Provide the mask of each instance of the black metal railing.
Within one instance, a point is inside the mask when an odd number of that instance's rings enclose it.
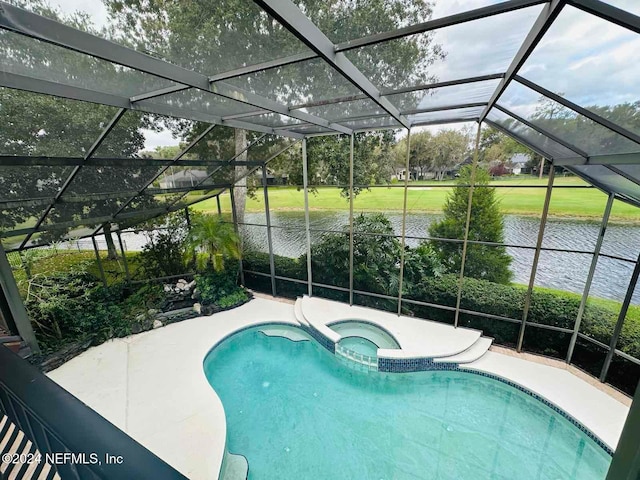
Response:
[[[5,416],[30,440],[41,456],[40,462],[46,462],[63,479],[187,479],[183,475],[40,372],[39,370],[0,344],[0,420]]]

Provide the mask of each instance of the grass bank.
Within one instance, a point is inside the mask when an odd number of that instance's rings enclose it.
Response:
[[[596,188],[583,188],[588,184],[576,177],[557,177],[554,184],[557,188],[553,191],[549,215],[556,218],[578,219],[590,221],[600,221],[608,197]],[[501,201],[501,210],[506,214],[533,216],[540,216],[544,201],[547,179],[540,179],[529,177],[512,177],[508,179],[494,181],[491,185],[498,187],[497,194]],[[408,194],[408,212],[440,213],[447,195],[453,187],[452,182],[411,182]],[[357,212],[388,211],[401,211],[403,207],[403,199],[404,189],[397,186],[382,186],[363,191],[354,199],[354,207]],[[295,211],[304,209],[303,192],[295,187],[271,187],[268,191],[271,211]],[[332,211],[349,209],[348,201],[341,194],[341,190],[335,187],[320,187],[308,197],[310,209]],[[611,216],[611,222],[640,225],[640,209],[622,202],[616,201]],[[255,198],[247,198],[247,212],[260,212],[264,210],[264,202],[261,190],[256,192]],[[210,199],[194,206],[195,210],[212,213],[217,211],[216,199]],[[225,195],[220,199],[224,211],[230,211],[229,195]]]

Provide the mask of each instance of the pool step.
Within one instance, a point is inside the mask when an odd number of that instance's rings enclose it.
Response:
[[[296,320],[304,326],[305,326],[309,327],[310,325],[306,318],[305,318],[304,314],[302,310],[302,298],[298,297],[295,302],[294,307],[294,311]]]
[[[434,363],[449,363],[464,364],[474,362],[483,356],[489,349],[492,343],[493,338],[483,336],[476,341],[472,346],[458,354],[446,357],[437,358],[433,359]]]
[[[309,328],[334,344],[339,342],[342,337],[337,333],[324,324],[318,321],[310,321],[304,314],[302,308],[302,299],[298,298],[294,305],[294,310],[296,318],[302,325]]]

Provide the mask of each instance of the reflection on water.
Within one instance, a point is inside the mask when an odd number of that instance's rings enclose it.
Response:
[[[582,294],[591,259],[591,254],[543,251],[540,257],[535,286],[566,290]],[[514,283],[528,284],[540,222],[538,218],[507,215],[505,219],[505,243],[531,248],[507,248],[513,259],[511,269],[514,273]],[[599,229],[599,223],[580,222],[566,220],[548,219],[542,244],[544,248],[589,251],[594,249]],[[305,221],[303,212],[272,212],[271,217],[274,253],[281,256],[298,257],[306,251]],[[633,269],[633,263],[600,257],[591,289],[591,295],[621,301],[625,294]],[[640,226],[611,225],[607,229],[601,253],[632,259],[636,259],[640,250]],[[348,222],[348,211],[310,211],[311,229],[340,230]],[[407,245],[416,246],[421,240],[412,237],[422,237],[427,235],[429,225],[442,216],[434,214],[407,214]],[[243,235],[253,249],[268,252],[266,228],[258,226],[243,226]],[[147,240],[145,235],[128,233],[121,235],[128,250],[140,250]],[[398,212],[386,212],[387,216],[391,222],[397,235],[401,233],[402,215]],[[245,223],[265,224],[265,213],[245,213]],[[640,287],[634,294],[633,303],[640,304]],[[312,242],[318,242],[322,234],[312,231]],[[89,239],[83,248],[93,249]],[[100,238],[101,248],[105,248],[104,239]]]
[[[540,257],[535,286],[553,288],[582,293],[591,260],[591,254],[543,251]],[[505,244],[533,247],[528,249],[508,247],[508,252],[514,258],[511,268],[514,273],[514,282],[528,284],[539,228],[540,220],[536,218],[507,215],[505,219]],[[596,223],[549,219],[546,226],[543,244],[544,248],[590,251],[594,249],[600,225]],[[296,258],[306,252],[305,223],[303,212],[271,212],[271,222],[274,227],[272,231],[274,254]],[[622,301],[633,269],[632,263],[600,257],[590,295]],[[632,259],[637,258],[640,245],[640,226],[608,226],[601,253]],[[340,230],[348,221],[348,211],[329,212],[311,211],[310,216],[311,228],[326,230]],[[442,216],[436,214],[416,213],[407,215],[406,237],[423,237],[427,235],[429,225]],[[268,252],[266,228],[246,226],[243,230],[252,247],[264,252]],[[395,233],[401,235],[402,215],[397,212],[387,212],[387,216],[393,225]],[[245,213],[245,223],[265,224],[264,213]],[[407,238],[407,245],[415,246],[421,241],[415,238]],[[640,304],[640,291],[636,291],[633,303]]]

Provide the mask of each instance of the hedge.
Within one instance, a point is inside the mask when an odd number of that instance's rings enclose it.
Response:
[[[462,309],[514,319],[519,321],[522,317],[526,288],[518,285],[504,285],[471,278],[464,278],[461,302]],[[569,329],[573,328],[580,302],[580,295],[540,288],[535,288],[532,294],[528,318],[529,322]],[[432,304],[455,307],[458,288],[458,275],[446,274],[438,277],[424,277],[421,282],[411,286],[411,291],[405,293],[404,298]],[[619,312],[612,303],[590,302],[586,305],[582,319],[581,332],[598,341],[608,345]],[[524,348],[533,352],[564,359],[568,348],[571,334],[528,325],[525,333]],[[460,314],[460,325],[483,330],[486,335],[494,337],[496,343],[511,346],[516,344],[520,328],[519,323],[498,320],[471,314]],[[628,393],[632,393],[640,376],[640,367],[622,359],[617,359],[612,365],[609,380]],[[573,363],[598,376],[605,350],[589,342],[578,340]],[[640,321],[634,316],[628,316],[621,333],[617,348],[636,358],[640,358]],[[406,314],[452,324],[454,316],[452,311],[439,308],[416,305],[405,302],[402,310]],[[306,263],[303,257],[296,259],[274,256],[277,275],[306,280]],[[267,253],[250,252],[245,254],[243,262],[245,269],[269,273],[269,258]],[[395,311],[395,302],[364,295],[354,295],[354,303],[379,309]],[[278,295],[294,298],[307,292],[307,285],[279,280],[276,285]],[[271,292],[271,283],[268,277],[245,274],[245,283],[252,289]],[[348,300],[348,294],[340,291],[314,288],[314,293],[319,296],[342,301]]]

